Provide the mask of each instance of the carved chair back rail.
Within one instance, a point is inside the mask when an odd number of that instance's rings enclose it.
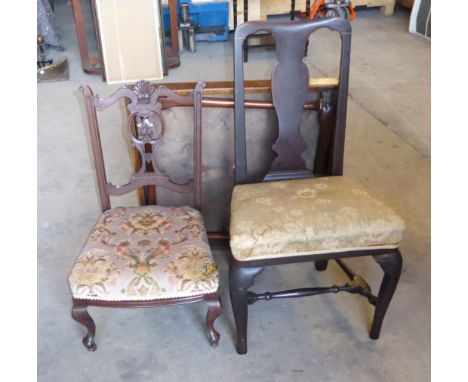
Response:
[[[93,95],[92,90],[87,86],[80,87],[84,95],[93,153],[98,179],[98,187],[103,211],[110,209],[110,195],[123,195],[143,186],[149,185],[160,186],[175,192],[184,193],[193,193],[193,206],[197,209],[201,209],[201,109],[203,83],[198,83],[192,94],[181,96],[164,87],[155,88],[148,83],[141,82],[132,89],[128,88],[121,88],[109,98],[103,99]],[[133,175],[129,183],[122,185],[113,185],[107,181],[96,113],[96,108],[106,108],[123,98],[128,98],[127,108],[129,115],[127,125],[128,137],[134,148],[139,154],[139,167]],[[194,167],[193,178],[186,183],[182,184],[173,181],[158,168],[155,157],[158,146],[163,142],[166,126],[166,122],[162,110],[173,106],[183,106],[194,106],[193,125],[194,129],[193,160]],[[159,132],[155,132],[155,121],[150,120],[153,116],[159,123]],[[134,121],[137,129],[132,129]]]

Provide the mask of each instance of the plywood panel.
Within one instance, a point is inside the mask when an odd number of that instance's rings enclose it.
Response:
[[[107,83],[125,83],[134,82],[142,79],[149,80],[158,80],[163,78],[163,50],[160,25],[160,10],[158,0],[95,0],[96,13],[103,61]]]

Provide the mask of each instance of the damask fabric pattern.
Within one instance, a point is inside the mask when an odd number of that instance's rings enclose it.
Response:
[[[307,179],[269,182],[254,184],[239,185],[234,188],[231,206],[230,242],[232,253],[235,259],[242,261],[313,254],[319,253],[374,248],[397,248],[401,240],[404,228],[404,221],[380,201],[372,197],[358,182],[343,176],[335,176]]]
[[[74,298],[110,301],[134,301],[185,297],[212,293],[217,291],[219,283],[218,270],[211,253],[202,217],[199,211],[189,207],[142,206],[144,207],[121,207],[109,210],[103,213],[91,233],[69,276],[69,282]]]

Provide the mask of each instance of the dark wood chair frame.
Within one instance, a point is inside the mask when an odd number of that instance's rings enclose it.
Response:
[[[91,139],[101,205],[103,212],[111,208],[110,195],[122,195],[140,188],[145,185],[160,186],[172,191],[180,193],[193,193],[193,207],[201,210],[202,152],[202,108],[201,103],[204,84],[200,83],[196,85],[195,90],[185,96],[181,96],[164,87],[157,88],[145,81],[141,81],[132,88],[126,87],[121,88],[109,97],[103,99],[93,95],[92,90],[87,86],[79,87],[83,93]],[[141,166],[133,175],[130,182],[124,185],[117,186],[107,182],[102,148],[100,138],[96,109],[109,107],[123,98],[127,100],[127,108],[131,117],[128,121],[128,132],[131,143],[141,156]],[[186,183],[180,184],[173,181],[157,167],[155,155],[158,146],[163,143],[166,124],[162,109],[162,103],[174,105],[194,106],[194,128],[193,161],[194,167],[193,178]],[[218,292],[208,294],[189,297],[143,301],[109,301],[82,299],[73,299],[72,318],[87,328],[87,333],[83,339],[84,346],[89,350],[97,350],[94,340],[96,328],[93,320],[87,310],[88,306],[93,306],[123,308],[139,308],[160,307],[205,301],[208,306],[206,318],[206,330],[210,345],[217,346],[219,339],[219,334],[214,327],[214,322],[222,312],[221,300]],[[151,126],[151,117],[158,119],[160,123],[158,134],[155,138]]]
[[[262,31],[269,33],[276,39],[276,55],[278,63],[273,71],[271,84],[273,104],[278,118],[278,137],[273,147],[273,159],[270,170],[262,181],[305,178],[321,176],[341,176],[343,172],[343,165],[351,38],[351,26],[348,21],[341,19],[326,19],[318,21],[286,22],[248,22],[239,26],[235,33],[234,81],[235,91],[235,175],[236,184],[250,183],[247,172],[246,139],[244,93],[243,50],[247,36]],[[402,267],[402,259],[399,249],[394,249],[370,249],[275,258],[247,261],[238,261],[231,257],[229,275],[229,283],[231,302],[235,320],[237,336],[237,352],[244,355],[247,351],[247,334],[248,306],[259,300],[300,297],[339,292],[357,293],[367,298],[370,304],[376,306],[370,332],[370,338],[375,339],[379,337],[384,317],[398,283]],[[323,94],[321,100],[323,104],[319,112],[319,119],[326,126],[334,125],[333,129],[320,130],[319,147],[329,147],[326,161],[315,165],[314,171],[307,170],[301,154],[305,146],[300,130],[301,114],[308,97],[308,70],[303,61],[305,48],[311,33],[324,27],[339,33],[342,38],[338,92]],[[258,294],[248,290],[253,284],[257,275],[267,266],[313,261],[317,270],[324,271],[330,259],[334,259],[350,280],[346,285],[326,287],[304,288]],[[372,256],[384,271],[384,276],[377,296],[373,295],[367,282],[353,271],[342,259],[362,256]],[[335,103],[329,102],[330,98],[338,97],[336,113],[331,109]],[[321,145],[328,140],[330,144]]]
[[[249,48],[260,47],[270,47],[276,45],[273,37],[268,33],[260,33],[260,34],[249,36],[246,39],[244,43],[244,62],[248,62],[248,56]],[[243,21],[246,22],[248,21],[248,13],[249,11],[248,0],[243,0]],[[238,24],[237,19],[237,0],[233,0],[233,19],[234,29],[236,29]],[[295,0],[291,0],[290,12],[289,13],[291,21],[294,21],[296,17]],[[310,0],[306,0],[306,5],[305,14],[308,19],[310,12]]]

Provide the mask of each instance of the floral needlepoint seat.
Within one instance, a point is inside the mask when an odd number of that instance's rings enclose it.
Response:
[[[96,224],[75,264],[69,277],[70,286],[75,299],[83,299],[112,301],[164,299],[202,295],[216,292],[218,288],[218,271],[210,250],[201,214],[195,209],[188,207],[175,207],[146,206],[140,207],[115,208],[104,212]]]

